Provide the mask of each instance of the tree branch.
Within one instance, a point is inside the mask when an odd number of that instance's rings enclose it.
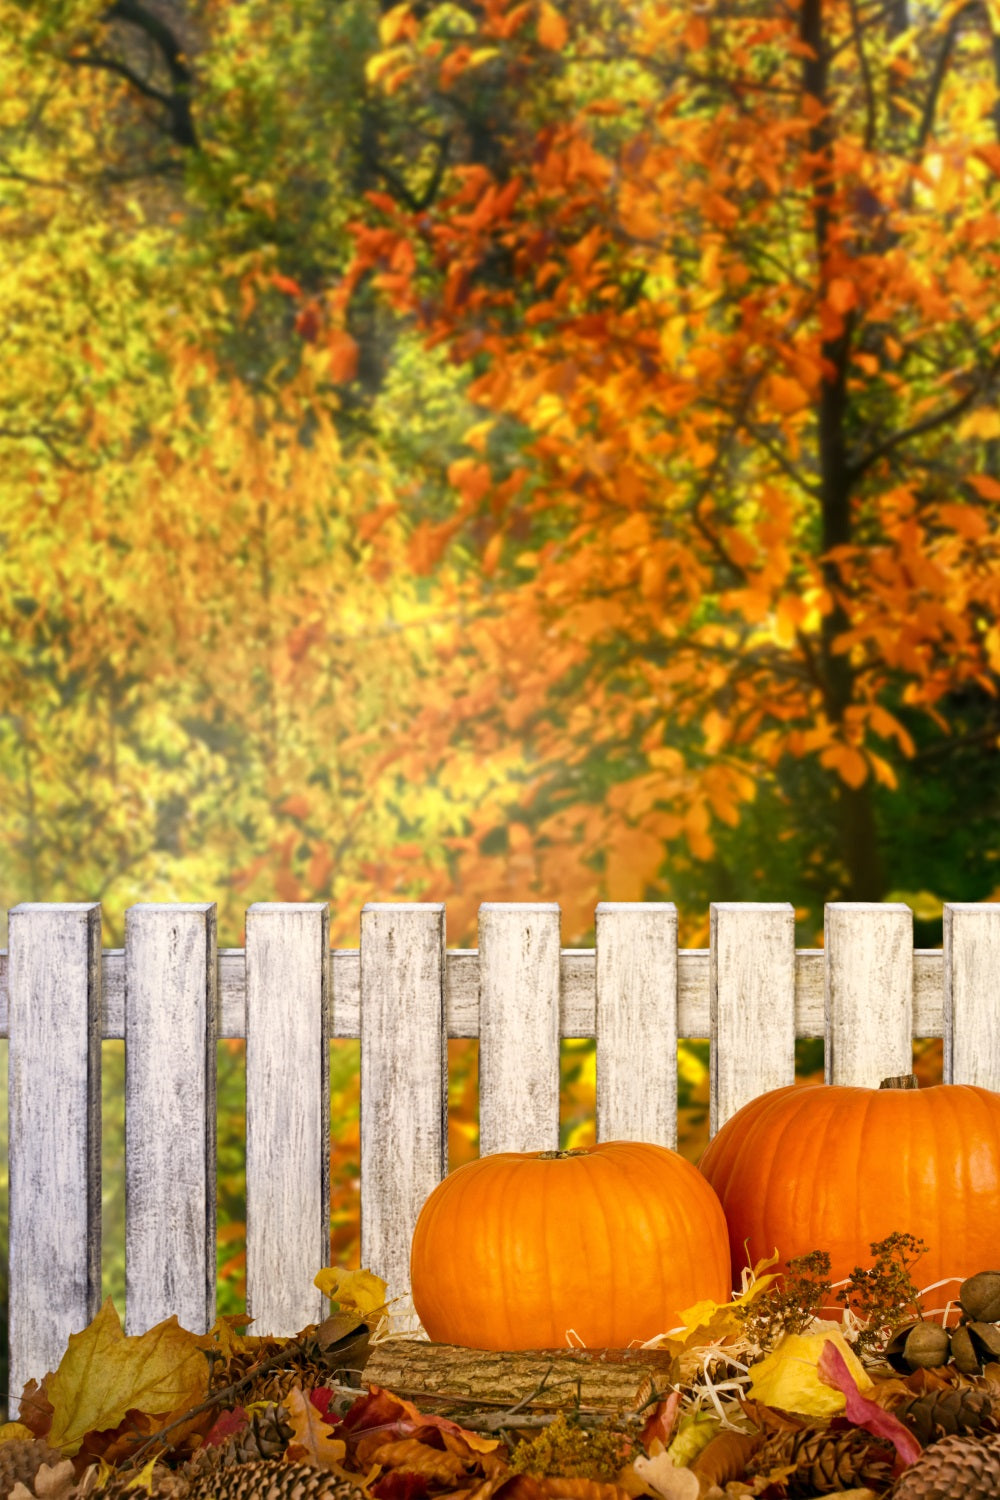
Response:
[[[1000,371],[1000,355],[993,362],[980,381],[973,385],[959,398],[948,406],[893,434],[877,445],[855,463],[847,466],[852,485],[880,458],[913,439],[949,423],[971,407],[980,396],[989,390]]]
[[[184,59],[184,51],[176,35],[160,17],[147,10],[138,0],[115,0],[103,14],[105,23],[119,21],[135,27],[157,46],[169,75],[172,87],[169,93],[156,87],[122,60],[98,52],[68,58],[71,65],[95,67],[118,74],[142,95],[161,105],[169,114],[168,133],[177,144],[190,149],[199,149],[199,141],[191,109],[192,74]]]

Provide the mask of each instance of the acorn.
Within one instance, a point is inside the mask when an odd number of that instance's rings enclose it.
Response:
[[[970,1321],[990,1323],[1000,1321],[1000,1271],[982,1271],[965,1280],[959,1289],[959,1303]]]

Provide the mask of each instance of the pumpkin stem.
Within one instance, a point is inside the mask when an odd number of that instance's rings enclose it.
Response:
[[[561,1159],[575,1156],[588,1154],[588,1148],[584,1147],[578,1147],[565,1150],[560,1150],[546,1151],[537,1153],[536,1159]]]
[[[913,1073],[909,1073],[892,1077],[884,1078],[879,1085],[880,1090],[895,1089],[919,1089],[919,1081]]]

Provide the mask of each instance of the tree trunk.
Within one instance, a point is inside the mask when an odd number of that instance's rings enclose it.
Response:
[[[824,707],[828,721],[841,731],[854,700],[856,679],[849,654],[836,650],[836,641],[849,627],[845,588],[838,563],[827,556],[831,549],[849,545],[852,539],[852,481],[845,428],[850,399],[847,381],[857,320],[854,311],[843,316],[841,330],[823,339],[820,352],[825,365],[817,415],[822,524],[823,576],[834,605],[823,621],[820,651]],[[803,62],[803,89],[822,109],[809,133],[813,163],[814,238],[821,300],[825,298],[834,192],[834,125],[827,98],[827,39],[824,34],[822,0],[803,0],[800,37],[810,50]],[[856,789],[837,778],[834,790],[841,858],[847,873],[846,899],[876,901],[884,894],[884,879],[877,843],[871,775]]]

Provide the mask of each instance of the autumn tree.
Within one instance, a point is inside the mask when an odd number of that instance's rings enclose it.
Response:
[[[825,856],[826,895],[879,900],[887,889],[877,808],[894,790],[920,735],[948,735],[955,694],[975,695],[984,747],[996,741],[998,375],[996,42],[986,7],[963,2],[932,10],[831,0],[720,5],[698,13],[667,0],[638,7],[494,3],[472,16],[445,6],[420,20],[403,4],[385,18],[383,54],[371,68],[393,98],[474,90],[491,71],[519,105],[502,175],[479,163],[455,167],[435,204],[415,215],[388,194],[370,195],[351,279],[371,278],[466,373],[479,416],[451,470],[453,512],[422,527],[414,554],[468,610],[467,629],[448,657],[452,692],[423,719],[426,752],[446,765],[457,748],[523,742],[530,770],[520,796],[522,888],[580,892],[580,915],[601,890],[637,898],[712,858],[720,835],[759,797],[782,827],[828,825],[838,842]],[[481,886],[514,845],[491,846],[495,807],[486,802],[455,855]],[[794,806],[797,766],[816,766]]]

